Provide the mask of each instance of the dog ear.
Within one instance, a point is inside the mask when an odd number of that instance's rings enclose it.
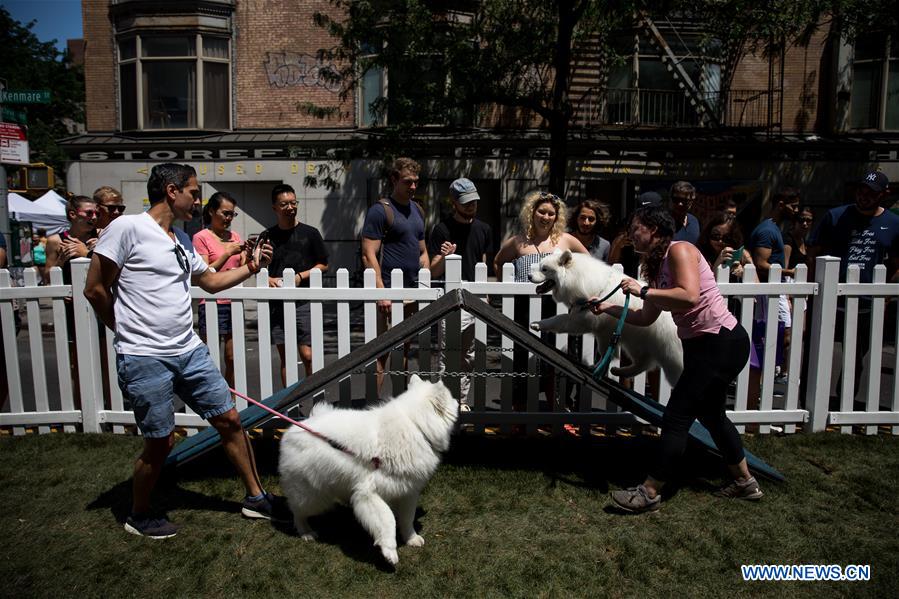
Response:
[[[415,386],[421,383],[422,383],[422,379],[417,375],[416,374],[412,374],[410,378],[410,387]]]
[[[569,250],[565,250],[561,255],[559,262],[559,266],[568,266],[572,260],[572,252]]]

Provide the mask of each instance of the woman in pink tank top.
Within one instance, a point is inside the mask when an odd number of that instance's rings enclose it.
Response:
[[[676,224],[667,209],[659,205],[648,205],[637,209],[630,219],[629,235],[637,252],[641,257],[641,275],[649,284],[625,277],[622,283],[622,291],[644,298],[642,308],[627,312],[627,323],[646,327],[656,321],[662,310],[671,312],[683,344],[684,370],[673,390],[664,415],[659,458],[642,485],[610,493],[613,502],[626,511],[638,513],[658,510],[661,503],[661,490],[674,473],[675,467],[685,450],[690,426],[697,418],[709,431],[735,480],[716,493],[723,497],[756,500],[763,496],[758,484],[749,472],[739,434],[726,415],[725,404],[728,387],[745,366],[749,355],[749,338],[742,326],[728,311],[707,262],[696,247],[687,242],[672,242]],[[623,308],[604,301],[590,308],[595,314],[606,313],[618,319]]]

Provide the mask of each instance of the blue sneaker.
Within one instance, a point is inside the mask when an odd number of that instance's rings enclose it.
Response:
[[[138,515],[132,514],[125,520],[124,529],[130,533],[139,536],[143,536],[155,539],[163,539],[173,537],[178,533],[178,527],[170,522],[165,518],[152,518],[146,515]]]
[[[258,519],[265,519],[277,522],[287,523],[292,522],[292,515],[287,505],[286,498],[269,493],[265,493],[262,498],[255,500],[248,497],[244,499],[241,512],[244,517]]]

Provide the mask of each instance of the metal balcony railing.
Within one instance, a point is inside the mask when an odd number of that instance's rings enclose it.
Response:
[[[624,89],[592,88],[584,94],[576,105],[576,125],[584,127],[609,126],[666,128],[703,127],[715,126],[770,130],[780,128],[781,118],[780,90],[753,90],[701,91],[689,95],[685,90],[661,90],[628,88]]]

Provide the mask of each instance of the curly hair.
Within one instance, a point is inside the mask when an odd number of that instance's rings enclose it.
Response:
[[[655,286],[661,271],[661,266],[676,229],[675,221],[667,208],[656,204],[650,204],[639,207],[634,211],[629,220],[629,229],[635,220],[649,228],[654,228],[656,237],[649,251],[641,258],[641,274],[648,283]]]
[[[578,231],[578,219],[581,211],[585,208],[592,210],[596,216],[596,222],[594,226],[593,232],[598,235],[600,231],[607,227],[611,219],[611,211],[608,205],[603,202],[588,199],[580,202],[572,212],[568,220],[568,226],[570,231]]]
[[[387,172],[389,180],[394,183],[398,180],[402,171],[407,170],[416,176],[420,175],[421,169],[421,165],[413,159],[406,157],[397,157],[387,168]]]
[[[564,233],[567,221],[566,214],[566,207],[563,200],[558,196],[547,192],[534,190],[526,195],[520,212],[519,219],[522,234],[530,240],[534,235],[534,214],[539,206],[545,203],[552,204],[556,211],[556,219],[550,233],[550,238],[555,245]]]

